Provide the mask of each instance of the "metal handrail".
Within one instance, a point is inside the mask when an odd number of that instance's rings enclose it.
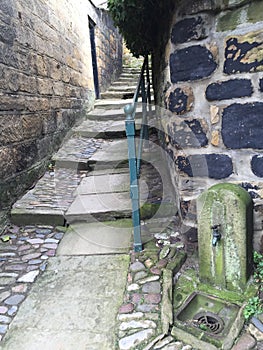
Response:
[[[141,229],[140,222],[140,207],[139,184],[141,165],[142,152],[144,141],[148,139],[149,134],[148,130],[147,113],[148,115],[147,107],[150,106],[151,101],[150,90],[150,84],[149,61],[147,55],[144,60],[139,79],[134,95],[132,103],[125,106],[124,110],[126,117],[125,126],[126,124],[126,132],[128,143],[128,153],[130,177],[130,195],[132,203],[132,216],[134,236],[134,251],[137,252],[142,251]],[[135,137],[136,133],[135,124],[135,117],[138,100],[141,95],[142,101],[142,121],[138,149],[136,152],[136,142]]]

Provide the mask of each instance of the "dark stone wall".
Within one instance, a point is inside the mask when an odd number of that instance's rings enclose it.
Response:
[[[0,156],[0,210],[14,201],[18,195],[28,188],[43,171],[52,153],[58,148],[66,133],[78,119],[84,116],[86,112],[92,108],[94,101],[94,89],[89,30],[89,16],[96,26],[96,39],[100,86],[101,90],[105,89],[113,78],[119,74],[121,69],[122,45],[120,36],[106,12],[97,10],[89,1],[83,2],[69,1],[13,0],[1,0],[0,5]]]
[[[191,209],[195,207],[194,200],[202,191],[218,182],[253,183],[253,188],[257,188],[257,193],[252,193],[251,188],[247,188],[253,198],[257,198],[255,213],[257,225],[263,231],[262,220],[258,216],[261,211],[258,203],[263,206],[263,183],[261,183],[263,175],[263,105],[262,101],[263,83],[263,1],[236,0],[232,1],[179,1],[175,1],[174,19],[170,27],[170,34],[164,50],[161,54],[162,60],[161,82],[156,85],[157,104],[162,106],[165,110],[161,119],[160,126],[163,143],[171,160],[170,167],[171,177],[181,202],[182,216],[187,220],[196,219]],[[188,183],[192,184],[190,189]]]

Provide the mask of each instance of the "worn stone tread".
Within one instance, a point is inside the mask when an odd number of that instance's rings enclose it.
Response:
[[[78,195],[73,202],[66,213],[65,217],[68,223],[79,221],[93,222],[97,220],[103,221],[114,220],[117,218],[124,218],[131,217],[131,203],[129,193],[123,193],[108,193],[85,195]]]
[[[74,128],[75,135],[76,134],[82,136],[80,137],[102,138],[106,139],[107,138],[116,138],[125,137],[126,135],[125,124],[124,120],[116,121],[109,120],[105,121],[85,120],[78,127]],[[140,120],[136,119],[136,129],[140,131]]]

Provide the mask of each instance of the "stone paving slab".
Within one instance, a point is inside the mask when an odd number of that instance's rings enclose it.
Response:
[[[114,331],[117,312],[122,301],[126,280],[129,259],[128,255],[112,255],[110,256],[95,256],[65,257],[53,258],[46,271],[34,284],[28,297],[21,306],[0,348],[4,350],[56,350],[60,349],[67,350],[93,350],[105,350],[114,349],[115,345]]]
[[[69,255],[84,255],[113,254],[128,253],[132,245],[131,241],[132,239],[132,221],[129,219],[125,219],[121,220],[117,220],[112,222],[97,222],[88,224],[86,223],[76,223],[71,225],[65,235],[58,249],[58,256]]]
[[[77,188],[75,192],[76,195],[91,194],[108,193],[129,192],[130,188],[129,184],[130,180],[129,174],[108,174],[96,176],[90,176],[82,179],[81,183]]]
[[[79,221],[93,222],[97,220],[103,221],[112,220],[119,218],[131,217],[131,203],[129,193],[106,193],[87,195],[78,195],[73,202],[66,213],[65,217],[68,223]]]

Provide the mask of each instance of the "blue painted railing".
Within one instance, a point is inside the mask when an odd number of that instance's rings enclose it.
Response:
[[[149,65],[148,56],[146,56],[144,61],[139,79],[132,103],[125,106],[124,110],[126,117],[125,126],[126,124],[126,132],[128,143],[128,153],[130,177],[130,195],[132,203],[132,215],[134,239],[134,251],[138,252],[142,251],[141,227],[140,220],[140,204],[139,181],[141,166],[142,153],[144,141],[147,141],[149,136],[147,116],[149,109],[151,112],[151,93]],[[139,97],[141,97],[142,115],[142,121],[138,149],[136,149],[136,141],[135,137],[136,135],[135,118]]]

